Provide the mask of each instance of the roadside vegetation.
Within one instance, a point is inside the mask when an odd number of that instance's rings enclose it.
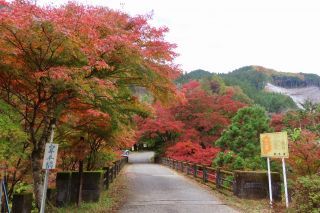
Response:
[[[317,212],[320,207],[320,143],[320,105],[307,102],[303,104],[304,109],[298,109],[290,97],[278,94],[264,92],[264,86],[269,80],[286,87],[309,85],[319,86],[319,78],[312,75],[292,76],[252,66],[240,69],[228,74],[211,75],[204,71],[199,71],[191,76],[186,74],[177,79],[181,74],[179,67],[174,63],[176,46],[165,40],[166,27],[155,28],[149,24],[149,16],[133,16],[109,8],[88,6],[72,3],[57,7],[38,7],[30,1],[0,1],[0,165],[5,168],[10,201],[14,193],[32,192],[35,199],[34,212],[39,208],[43,185],[42,161],[45,145],[53,128],[55,132],[54,142],[59,144],[58,168],[51,173],[49,187],[55,187],[55,171],[78,171],[80,159],[84,164],[84,169],[89,171],[101,169],[120,157],[122,149],[129,149],[136,143],[143,143],[154,149],[161,156],[233,170],[263,170],[266,166],[265,159],[260,157],[259,133],[287,130],[289,137],[289,147],[290,153],[288,173],[295,211],[301,212]],[[120,196],[112,190],[104,193],[98,203],[81,205],[79,212],[104,212],[108,209],[112,209]],[[279,171],[280,163],[274,160],[272,167],[274,171]],[[72,212],[73,206],[58,211]]]

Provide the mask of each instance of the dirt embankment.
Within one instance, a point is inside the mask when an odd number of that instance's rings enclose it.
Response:
[[[307,100],[309,100],[313,102],[314,103],[320,103],[320,88],[318,87],[313,86],[300,88],[295,88],[289,89],[281,87],[276,86],[270,83],[268,83],[265,88],[266,90],[267,91],[272,92],[279,93],[290,96],[300,109],[302,107],[301,103],[303,103]]]

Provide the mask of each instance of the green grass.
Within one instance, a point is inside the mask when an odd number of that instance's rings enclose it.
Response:
[[[53,209],[53,212],[63,213],[78,212],[76,213],[95,212],[105,212],[110,210],[111,212],[113,201],[109,193],[109,191],[103,191],[101,194],[101,196],[99,202],[91,203],[84,203],[86,202],[81,203],[80,207],[78,207],[75,205],[71,205],[67,207],[61,208],[57,208]]]

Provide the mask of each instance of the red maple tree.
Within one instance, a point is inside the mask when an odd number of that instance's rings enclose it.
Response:
[[[52,126],[70,122],[63,116],[71,111],[81,111],[88,115],[78,122],[87,123],[94,120],[104,119],[108,125],[109,112],[115,109],[120,116],[127,117],[132,115],[133,110],[128,113],[129,106],[134,98],[129,92],[132,85],[137,85],[145,88],[159,100],[167,102],[176,96],[176,89],[171,80],[180,74],[178,67],[173,63],[175,45],[165,41],[164,36],[168,29],[164,27],[158,28],[153,27],[148,24],[148,18],[143,16],[132,17],[124,13],[103,7],[85,6],[74,3],[69,3],[59,7],[40,7],[30,1],[16,1],[0,2],[0,98],[17,110],[23,119],[22,123],[28,135],[28,145],[30,152],[34,191],[37,207],[40,203],[42,188],[41,161],[45,144],[48,140]],[[101,127],[106,124],[98,122]]]
[[[145,119],[139,118],[138,122],[139,136],[140,140],[149,141],[156,141],[159,147],[164,147],[166,155],[175,159],[180,159],[189,160],[193,162],[211,162],[218,151],[213,145],[214,141],[219,138],[223,130],[230,124],[230,120],[237,110],[246,105],[238,101],[233,100],[233,94],[231,90],[227,90],[225,94],[212,94],[202,89],[201,84],[197,81],[192,81],[183,85],[181,91],[183,100],[173,104],[169,107],[164,107],[158,104],[154,105],[155,117]],[[186,155],[184,159],[184,154]]]

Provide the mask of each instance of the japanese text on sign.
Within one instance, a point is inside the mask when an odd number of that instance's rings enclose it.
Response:
[[[58,144],[48,143],[46,143],[45,152],[43,161],[43,165],[42,168],[45,169],[55,169],[57,156],[58,150]]]
[[[274,133],[270,133],[260,134],[261,155],[261,157],[283,158],[287,158],[289,157],[288,148],[288,143],[287,132],[276,132]]]

